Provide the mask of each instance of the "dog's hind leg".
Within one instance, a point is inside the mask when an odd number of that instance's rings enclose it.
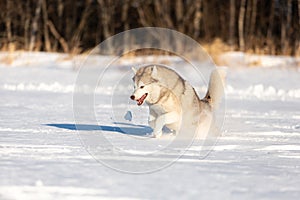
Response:
[[[154,137],[159,138],[162,134],[162,129],[164,125],[170,124],[178,122],[179,124],[180,116],[177,112],[173,111],[173,112],[166,113],[157,117],[155,121],[155,125],[153,133]]]

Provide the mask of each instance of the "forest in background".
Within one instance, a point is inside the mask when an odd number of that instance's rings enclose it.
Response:
[[[0,0],[1,11],[0,16],[0,50],[12,52],[18,50],[33,51],[62,52],[75,54],[84,52],[94,47],[107,38],[113,35],[129,29],[151,26],[169,28],[184,33],[203,44],[210,46],[216,46],[215,51],[238,50],[253,53],[263,54],[300,56],[300,0],[75,0]]]

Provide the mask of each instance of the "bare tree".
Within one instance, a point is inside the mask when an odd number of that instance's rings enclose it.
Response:
[[[238,25],[239,33],[239,42],[240,50],[243,51],[245,50],[244,32],[244,24],[245,12],[246,0],[241,0],[240,10],[239,17]]]
[[[70,52],[68,44],[63,37],[59,33],[55,27],[55,26],[52,21],[48,20],[47,25],[48,25],[51,32],[56,39],[60,43],[62,47],[64,52],[67,53],[69,53]]]
[[[292,35],[291,36],[292,30],[291,26],[292,22],[292,0],[287,0],[287,17],[286,30],[287,36],[289,39]],[[291,48],[289,41],[291,40],[287,39],[286,39],[285,43],[286,49],[287,47],[285,54],[291,54],[291,50],[290,46]]]
[[[123,29],[126,30],[124,31],[129,30],[129,23],[128,16],[128,12],[130,5],[130,1],[128,0],[124,0],[122,7],[122,11],[121,20],[123,24]],[[130,40],[129,34],[126,32],[125,32],[123,40],[124,40],[124,43],[130,44],[129,38]],[[127,45],[125,45],[125,48],[129,48],[129,46]],[[125,52],[127,52],[127,49],[125,49]]]
[[[196,8],[195,14],[194,21],[193,19],[194,31],[194,35],[193,33],[194,38],[198,38],[200,35],[201,20],[203,15],[202,10],[202,0],[197,0],[195,4],[195,10]]]
[[[298,29],[300,30],[300,0],[298,0],[298,5],[297,3],[298,7]],[[299,55],[300,55],[300,37],[298,37],[298,44],[296,48],[298,48],[296,50],[296,54]],[[298,34],[300,34],[300,31],[299,32]]]
[[[6,18],[6,32],[8,44],[8,48],[10,52],[13,51],[12,34],[12,26],[11,28],[12,23],[12,19],[11,15],[12,9],[12,2],[11,0],[7,0],[6,4],[7,8],[5,9],[7,9]]]
[[[34,48],[35,44],[38,31],[38,21],[40,17],[41,9],[43,1],[44,0],[38,0],[37,6],[35,11],[35,15],[32,22],[32,29],[30,41],[29,46],[29,51],[32,51]]]
[[[251,8],[252,12],[251,15],[250,28],[249,32],[251,36],[250,39],[250,43],[254,44],[255,42],[254,40],[256,23],[257,13],[257,0],[252,0],[252,10]]]
[[[100,10],[101,14],[102,28],[104,38],[106,39],[114,34],[114,20],[113,18],[115,9],[114,8],[115,2],[112,0],[97,0]],[[109,53],[112,48],[112,44],[108,42],[108,46],[107,49]]]
[[[43,16],[43,25],[44,33],[43,33],[45,41],[45,48],[47,52],[51,51],[51,45],[49,37],[48,26],[47,27],[48,17],[47,4],[47,0],[42,0],[42,4]]]
[[[71,53],[79,53],[93,47],[105,39],[119,32],[133,28],[149,26],[170,28],[179,31],[192,37],[197,40],[214,47],[217,38],[221,48],[228,49],[227,44],[234,50],[253,51],[259,53],[284,54],[293,55],[300,54],[300,0],[289,0],[283,1],[273,0],[269,1],[249,0],[230,0],[226,1],[214,0],[127,0],[120,1],[108,0],[28,0],[24,1],[8,0],[1,0],[0,7],[5,8],[0,14],[0,34],[1,48],[5,50],[23,49],[27,50],[60,51]],[[169,38],[161,39],[162,36],[152,33],[152,39],[160,41],[162,46],[170,39],[174,44],[174,48],[182,48],[176,40]],[[125,34],[123,41],[128,41],[129,36]]]
[[[275,47],[273,40],[273,32],[274,22],[275,6],[275,2],[273,1],[271,1],[270,11],[269,20],[269,24],[267,34],[267,42],[269,49],[269,53],[273,54],[275,53],[275,49],[274,45]]]
[[[231,49],[234,49],[234,44],[235,44],[234,40],[235,36],[235,0],[230,0],[230,14],[229,31],[229,43],[231,47]]]
[[[63,24],[64,20],[63,18],[65,3],[64,4],[63,0],[58,0],[57,3],[56,9],[57,13],[58,20],[57,21],[57,29],[58,31],[62,31],[63,29]],[[53,47],[51,47],[57,51],[58,45],[58,41],[60,44],[62,43],[57,40],[56,39],[53,43]],[[66,46],[61,48],[65,49],[64,50],[65,53],[66,51]],[[48,25],[48,22],[47,23]]]
[[[286,3],[282,1],[281,3],[283,4],[282,7],[280,15],[281,13],[281,50],[283,54],[285,54],[287,49],[286,44],[287,35],[286,30],[287,17],[286,8],[286,4],[283,3]]]
[[[80,43],[82,34],[89,17],[91,13],[91,5],[92,1],[91,0],[87,0],[85,5],[85,9],[83,11],[78,25],[74,31],[74,33],[71,39],[71,41],[72,53],[75,54],[79,53],[81,51],[79,48]]]
[[[29,49],[29,45],[30,41],[29,37],[30,33],[30,24],[31,16],[30,1],[26,1],[25,17],[24,32],[24,43],[25,47],[23,47],[27,50]]]

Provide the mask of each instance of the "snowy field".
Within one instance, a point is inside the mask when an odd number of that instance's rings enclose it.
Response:
[[[95,160],[86,150],[76,131],[72,105],[74,85],[78,71],[72,67],[72,62],[56,54],[18,54],[10,67],[0,62],[0,196],[0,200],[54,199],[180,199],[300,199],[300,70],[294,65],[296,61],[290,58],[276,57],[259,57],[261,67],[236,67],[242,63],[235,57],[241,58],[241,54],[226,55],[226,61],[230,66],[230,58],[236,63],[228,71],[226,94],[226,112],[223,133],[210,153],[201,160],[198,155],[199,147],[194,145],[186,151],[184,155],[169,166],[155,172],[138,175],[116,171]],[[123,148],[133,152],[130,158],[132,164],[140,167],[139,162],[142,153],[139,139],[134,139],[135,142],[128,142],[131,135],[124,134],[118,129],[114,129],[109,122],[109,106],[96,104],[96,113],[102,126],[107,128],[106,136],[119,143],[123,143]],[[120,63],[112,77],[128,71],[131,62]],[[86,124],[81,126],[80,134],[92,134],[86,129],[93,128],[97,135],[97,124]],[[150,166],[168,158],[163,155],[147,160],[147,155],[142,156]],[[116,165],[122,166],[124,162],[123,158],[111,157],[110,160]],[[148,143],[156,147],[167,140],[149,139]],[[104,99],[109,95],[109,87],[96,92]],[[128,92],[119,92],[120,99],[128,99]],[[145,124],[146,115],[144,112],[139,119]],[[123,113],[124,106],[115,108]],[[255,55],[249,62],[255,62]],[[131,131],[141,130],[131,127]],[[141,126],[144,132],[148,127]],[[199,90],[206,87],[201,85]]]

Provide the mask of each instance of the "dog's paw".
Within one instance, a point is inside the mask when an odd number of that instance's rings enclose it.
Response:
[[[153,138],[160,138],[162,136],[162,132],[154,132],[153,134]]]

